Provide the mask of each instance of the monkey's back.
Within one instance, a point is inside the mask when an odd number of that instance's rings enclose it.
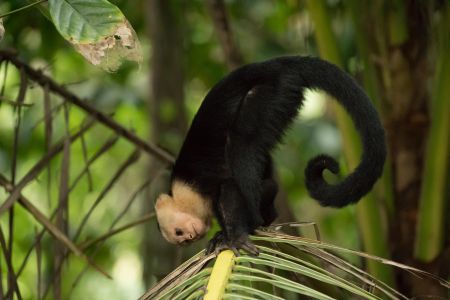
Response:
[[[207,189],[209,194],[216,190],[218,182],[224,178],[231,177],[233,172],[230,168],[228,153],[234,149],[246,152],[246,157],[253,157],[252,161],[242,161],[244,169],[246,164],[253,162],[261,165],[259,169],[264,169],[263,165],[269,153],[282,137],[283,133],[297,114],[302,98],[303,93],[300,74],[295,71],[301,58],[297,57],[284,57],[269,61],[246,65],[232,72],[214,86],[204,99],[191,125],[174,167],[173,177],[182,179],[201,189]],[[199,182],[209,187],[198,187]]]

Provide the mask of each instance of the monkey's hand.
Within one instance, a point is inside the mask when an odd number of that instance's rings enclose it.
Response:
[[[250,254],[255,256],[259,255],[259,251],[255,245],[250,241],[247,234],[241,234],[238,238],[231,240],[226,237],[223,231],[218,231],[215,235],[209,242],[206,251],[208,255],[213,252],[217,255],[223,250],[228,249],[232,250],[236,256],[239,256],[239,249],[242,249]]]

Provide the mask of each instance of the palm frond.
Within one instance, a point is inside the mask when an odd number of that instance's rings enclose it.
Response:
[[[444,280],[433,275],[417,269],[375,256],[310,239],[291,236],[269,229],[260,230],[252,238],[260,251],[260,255],[256,257],[242,253],[236,257],[231,250],[222,251],[214,261],[213,255],[205,256],[203,252],[199,253],[170,274],[153,288],[140,298],[140,300],[155,299],[203,299],[207,300],[230,299],[284,299],[289,298],[293,295],[302,295],[314,299],[346,299],[350,298],[367,299],[408,299],[407,297],[380,281],[361,269],[350,264],[332,252],[340,252],[358,256],[367,259],[373,260],[411,272],[414,276],[429,277],[439,282],[445,287],[450,288],[450,284]]]

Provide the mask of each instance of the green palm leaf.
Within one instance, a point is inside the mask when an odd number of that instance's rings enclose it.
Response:
[[[411,267],[360,252],[342,248],[311,239],[290,236],[272,231],[258,231],[256,236],[251,237],[257,244],[261,254],[257,257],[248,255],[244,253],[237,257],[228,249],[219,254],[211,267],[214,255],[204,256],[203,252],[198,254],[170,274],[153,288],[140,298],[141,300],[154,299],[203,299],[208,300],[231,299],[269,299],[277,300],[289,298],[295,295],[303,295],[313,299],[344,299],[357,297],[361,299],[408,299],[401,294],[362,270],[348,263],[329,251],[340,252],[345,252],[380,262],[407,270],[419,276],[431,277],[446,287],[450,287],[449,283],[435,276]]]

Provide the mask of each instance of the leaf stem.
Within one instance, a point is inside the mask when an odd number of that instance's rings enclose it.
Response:
[[[211,275],[206,289],[205,300],[215,300],[222,299],[226,289],[231,272],[235,262],[235,256],[232,250],[224,250],[218,255],[213,267]]]
[[[23,10],[27,9],[31,7],[42,3],[48,1],[46,0],[39,0],[37,1],[29,4],[17,9],[13,10],[2,15],[0,15],[0,19],[13,14]]]

